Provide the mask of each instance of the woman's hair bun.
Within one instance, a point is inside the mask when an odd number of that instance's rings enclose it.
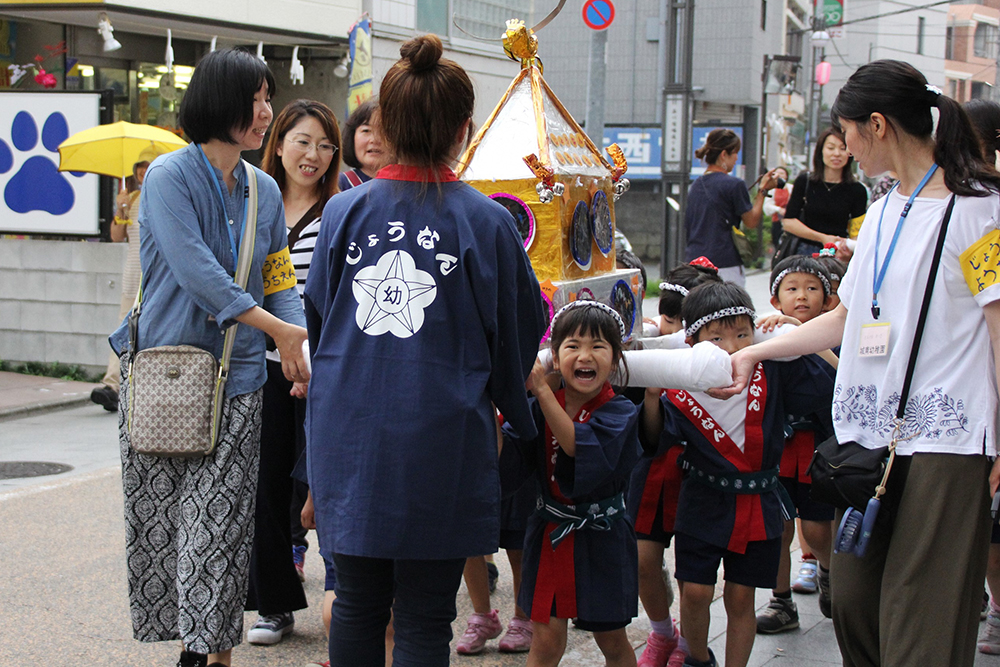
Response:
[[[409,62],[413,71],[420,72],[433,68],[439,61],[443,53],[443,46],[439,37],[434,34],[425,34],[406,41],[400,48],[400,56]]]

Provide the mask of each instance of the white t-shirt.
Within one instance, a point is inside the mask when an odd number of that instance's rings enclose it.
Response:
[[[982,307],[1000,298],[1000,230],[1000,199],[996,194],[985,197],[958,197],[948,229],[904,417],[903,436],[916,436],[898,444],[898,453],[996,454],[997,390],[992,351]],[[857,249],[837,293],[848,310],[833,401],[834,426],[840,443],[852,440],[872,449],[889,443],[934,249],[948,199],[917,197],[906,219],[878,296],[880,316],[876,321],[871,313],[876,233],[883,208],[881,240],[878,253],[880,269],[907,198],[895,191],[871,205],[859,236]],[[859,357],[862,326],[875,323],[891,323],[887,355]]]

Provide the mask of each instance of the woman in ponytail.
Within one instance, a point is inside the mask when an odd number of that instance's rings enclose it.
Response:
[[[707,136],[704,145],[694,152],[707,165],[704,173],[691,186],[685,214],[685,225],[687,240],[684,261],[688,262],[699,257],[707,257],[718,269],[720,277],[727,281],[734,282],[742,286],[745,282],[743,264],[733,238],[733,230],[743,223],[748,228],[755,228],[760,224],[766,193],[778,184],[773,170],[766,173],[752,203],[745,182],[729,174],[737,163],[742,141],[731,129],[713,129]]]
[[[539,290],[511,214],[501,206],[457,179],[451,168],[470,136],[474,101],[473,84],[458,63],[442,58],[443,45],[436,35],[422,35],[402,44],[401,57],[383,77],[375,119],[382,140],[398,162],[381,168],[372,180],[330,199],[324,211],[304,295],[313,370],[307,407],[308,474],[322,554],[333,561],[336,577],[329,645],[331,664],[355,667],[382,667],[385,663],[385,633],[392,609],[395,640],[393,654],[395,667],[448,666],[451,623],[456,618],[456,596],[467,557],[497,552],[500,529],[497,410],[525,438],[537,433],[524,388],[545,328]]]
[[[990,530],[990,497],[1000,482],[1000,464],[990,466],[997,449],[998,364],[1000,354],[1000,175],[984,158],[980,143],[964,110],[906,62],[882,60],[860,67],[842,88],[831,110],[834,124],[842,128],[849,152],[869,176],[895,171],[900,180],[891,192],[869,208],[852,263],[839,289],[841,305],[780,338],[747,348],[733,356],[735,383],[724,395],[744,387],[754,365],[764,359],[803,354],[842,345],[832,409],[837,441],[876,449],[897,438],[896,456],[879,514],[862,557],[839,534],[831,568],[833,617],[845,667],[927,664],[973,666]],[[895,419],[926,290],[932,292],[902,418]],[[927,284],[944,221],[948,224],[934,282]],[[933,110],[939,118],[934,132]]]

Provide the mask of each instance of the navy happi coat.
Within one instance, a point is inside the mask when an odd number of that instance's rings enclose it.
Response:
[[[495,405],[519,431],[535,434],[524,386],[545,327],[539,289],[513,220],[505,209],[442,169],[437,179],[420,168],[391,165],[371,181],[329,199],[304,293],[313,369],[308,398],[308,472],[323,553],[395,559],[447,559],[494,553],[498,546],[500,500]]]
[[[660,400],[664,410],[664,430],[660,441],[666,449],[680,440],[687,443],[684,456],[691,465],[707,474],[716,472],[731,473],[777,469],[783,452],[785,413],[809,414],[829,407],[832,395],[833,381],[824,362],[813,354],[788,362],[764,362],[758,365],[761,375],[755,385],[754,377],[742,394],[728,399],[728,403],[742,406],[740,422],[735,430],[745,431],[745,451],[739,455],[726,447],[726,439],[706,438],[705,425],[713,432],[721,427],[717,415],[713,416],[713,408],[722,410],[722,402],[700,392],[667,391]],[[768,540],[782,536],[784,522],[778,496],[773,492],[756,495],[739,495],[720,491],[691,479],[689,474],[682,483],[674,532],[690,535],[710,544],[739,553],[745,552],[747,542]],[[694,419],[689,398],[702,411]],[[749,462],[749,470],[740,468]]]
[[[533,620],[547,624],[554,604],[557,618],[578,618],[593,623],[626,623],[638,613],[637,553],[636,540],[631,520],[627,516],[612,522],[610,531],[586,529],[572,531],[553,551],[548,533],[555,527],[536,513],[529,518],[522,560],[522,581],[517,602]],[[642,453],[638,437],[638,407],[624,396],[615,396],[607,384],[604,394],[583,407],[588,419],[581,424],[579,414],[575,420],[576,457],[569,457],[557,446],[547,448],[544,416],[534,398],[531,404],[537,434],[523,438],[510,420],[504,424],[504,445],[501,457],[501,475],[505,494],[516,491],[524,480],[534,475],[546,494],[559,502],[584,506],[610,498],[626,490],[630,474]],[[555,465],[546,465],[547,452],[555,454]]]

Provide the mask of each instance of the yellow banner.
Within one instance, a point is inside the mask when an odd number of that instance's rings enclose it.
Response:
[[[1000,270],[1000,231],[994,230],[983,237],[960,255],[960,264],[968,286],[973,295],[977,294],[997,283]]]
[[[293,265],[292,265],[288,248],[287,247],[280,251],[267,256],[262,270],[265,296],[281,291],[295,287],[297,282]]]

